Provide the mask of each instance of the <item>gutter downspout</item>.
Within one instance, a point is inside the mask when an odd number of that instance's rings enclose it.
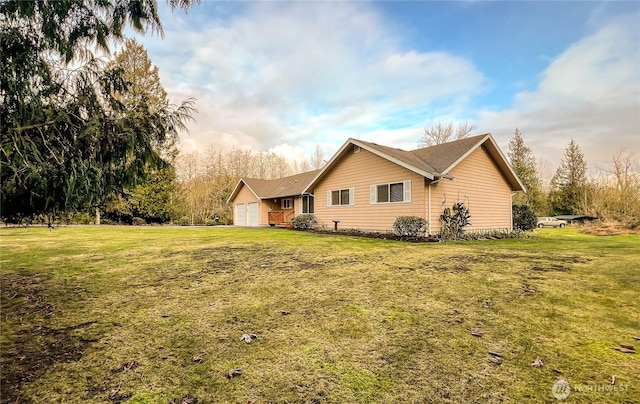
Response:
[[[428,220],[427,224],[428,228],[428,235],[430,236],[432,235],[431,228],[431,217],[432,213],[431,208],[431,182],[429,182],[428,185]]]
[[[434,176],[434,180],[429,182],[428,185],[428,231],[430,236],[431,234],[431,218],[432,214],[431,199],[431,185],[437,183],[443,179],[447,179],[451,181],[455,181],[455,177],[451,175],[446,174],[442,174],[438,176]]]
[[[510,195],[510,231],[513,231],[513,203],[512,199],[515,192],[511,192]]]

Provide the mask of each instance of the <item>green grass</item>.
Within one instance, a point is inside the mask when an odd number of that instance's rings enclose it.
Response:
[[[279,229],[122,227],[92,227],[0,229],[2,402],[100,402],[167,403],[189,397],[201,403],[332,402],[358,403],[415,402],[555,402],[550,390],[559,376],[578,388],[566,402],[640,402],[640,356],[613,350],[620,344],[640,345],[631,338],[640,334],[640,301],[639,236],[600,237],[581,234],[572,229],[542,230],[536,238],[450,243],[417,243],[305,233]],[[505,361],[499,366],[488,362],[489,350],[501,353]],[[259,336],[250,345],[239,340],[244,332]],[[232,368],[242,368],[242,375],[229,380],[225,375]],[[603,391],[615,374],[617,391]],[[545,363],[538,369],[530,365],[537,357]],[[482,331],[483,337],[474,337],[471,331]]]

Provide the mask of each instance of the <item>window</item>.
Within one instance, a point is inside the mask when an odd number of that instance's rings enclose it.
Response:
[[[281,199],[281,209],[292,209],[293,205],[293,201],[291,198],[287,198],[285,199]]]
[[[302,212],[305,213],[314,213],[314,197],[311,195],[304,195],[302,198]]]
[[[346,188],[348,189],[332,190],[328,191],[327,202],[327,206],[335,206],[354,205],[354,194],[355,188]]]
[[[390,183],[386,184],[372,185],[370,190],[371,204],[398,203],[407,202],[411,202],[411,181],[402,181],[404,182]]]

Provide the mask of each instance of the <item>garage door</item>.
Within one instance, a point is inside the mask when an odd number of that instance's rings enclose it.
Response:
[[[248,226],[259,226],[259,214],[258,203],[249,203],[248,206]]]
[[[246,222],[245,223],[246,213],[245,204],[237,204],[236,209],[236,225],[244,226]]]

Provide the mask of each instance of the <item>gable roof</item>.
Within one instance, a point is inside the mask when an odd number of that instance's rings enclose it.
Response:
[[[379,156],[392,161],[413,171],[415,171],[431,179],[438,171],[427,161],[421,158],[417,155],[409,151],[380,145],[375,143],[365,142],[366,141],[352,139],[355,144]]]
[[[421,159],[429,162],[438,173],[447,173],[468,154],[473,151],[485,141],[489,134],[484,134],[445,143],[426,147],[411,151],[411,153],[417,156]]]
[[[241,178],[228,199],[228,202],[232,201],[240,190],[242,185],[246,186],[258,199],[262,199],[279,198],[288,196],[301,195],[311,181],[317,174],[321,170],[315,170],[273,180],[269,180],[250,178]]]
[[[442,178],[455,179],[449,172],[474,151],[480,147],[484,147],[501,171],[510,185],[513,191],[525,190],[524,186],[515,173],[491,135],[487,133],[447,143],[431,146],[410,151],[384,146],[378,144],[350,138],[345,143],[318,174],[304,191],[307,191],[325,175],[339,159],[351,150],[349,146],[354,145],[362,148],[378,156],[395,163],[409,170],[417,173],[431,180],[437,180]]]

